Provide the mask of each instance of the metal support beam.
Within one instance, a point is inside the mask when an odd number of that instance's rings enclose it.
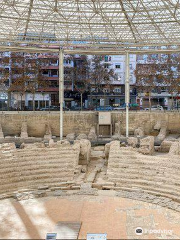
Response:
[[[129,135],[129,108],[130,98],[129,94],[130,96],[129,81],[129,52],[126,52],[125,61],[125,95],[126,111],[126,137],[130,136]]]
[[[71,54],[98,55],[124,55],[128,50],[129,54],[136,54],[140,55],[149,54],[165,54],[180,53],[180,46],[176,47],[178,48],[164,49],[133,49],[123,49],[115,48],[111,50],[110,48],[100,49],[91,48],[87,49],[80,48],[76,49],[68,49],[64,48],[63,50],[64,54]],[[21,46],[17,47],[9,46],[0,46],[0,51],[3,52],[16,52],[35,53],[59,53],[59,49],[58,46],[57,47],[58,49],[50,48],[51,47],[43,48],[35,46],[33,47],[25,47]]]
[[[62,50],[60,50],[59,55],[59,95],[60,111],[60,140],[64,139],[63,138],[63,112],[64,96],[64,66],[63,62],[64,58],[64,54]]]

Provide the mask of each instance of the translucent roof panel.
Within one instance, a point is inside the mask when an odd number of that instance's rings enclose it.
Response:
[[[84,44],[114,44],[121,45],[126,44],[137,45],[162,44],[162,45],[178,43],[180,38],[180,5],[179,0],[91,0],[0,0],[0,39],[1,43],[11,41],[46,42],[57,42],[62,45],[63,44],[77,43]]]

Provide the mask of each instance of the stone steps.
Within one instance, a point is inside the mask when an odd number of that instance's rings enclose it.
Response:
[[[124,186],[135,185],[148,187],[149,186],[162,188],[167,187],[171,189],[174,188],[175,190],[180,192],[180,186],[175,185],[174,183],[168,184],[168,185],[163,182],[150,181],[138,179],[139,180],[133,179],[135,180],[129,179],[120,179],[116,182],[116,186]],[[116,180],[117,179],[114,179],[114,183]]]
[[[24,168],[28,167],[32,165],[32,168],[34,164],[34,166],[34,168],[42,166],[43,163],[44,167],[53,166],[53,165],[62,166],[62,165],[65,166],[71,165],[75,166],[73,162],[71,161],[73,160],[69,160],[64,163],[63,164],[63,160],[58,160],[57,158],[57,161],[47,161],[49,160],[42,161],[37,162],[37,164],[35,167],[35,163],[34,161],[30,161],[26,162],[26,161],[16,163],[12,161],[12,164],[11,162],[7,164],[4,164],[4,167],[3,164],[0,164],[0,173],[3,169],[5,170],[18,167],[21,166],[23,168]]]
[[[113,160],[108,164],[118,164],[116,165],[122,164],[127,165],[131,163],[132,164],[136,164],[141,165],[146,164],[150,164],[154,163],[155,160],[157,164],[158,164],[162,163],[164,167],[165,166],[171,164],[180,164],[179,160],[180,159],[176,156],[173,157],[173,162],[168,158],[160,158],[156,156],[156,157],[151,156],[150,160],[149,158],[145,159],[147,158],[143,158],[146,157],[147,157],[146,155],[142,155],[144,157],[142,158],[140,160],[138,157],[134,158],[131,158],[131,156],[126,157],[126,161],[124,161],[124,156],[122,156],[118,158],[115,158],[114,156],[114,160]]]
[[[28,148],[16,150],[17,155],[21,156],[23,155],[27,155],[29,153],[33,153],[35,155],[42,154],[40,153],[46,152],[50,153],[50,152],[54,153],[52,152],[56,152],[60,151],[65,153],[66,152],[69,150],[70,151],[72,151],[72,147],[71,146],[69,147],[65,147],[58,146],[54,148],[53,147],[49,148],[50,147],[38,148]]]
[[[77,164],[77,152],[71,147],[63,147],[59,146],[55,148],[46,148],[24,149],[16,150],[9,152],[7,146],[6,149],[8,151],[1,151],[0,166],[0,193],[4,193],[13,191],[23,188],[38,187],[39,185],[46,184],[54,186],[62,182],[71,180],[74,178],[74,174],[75,168]]]
[[[44,184],[44,185],[48,183],[51,184],[49,183],[60,184],[62,182],[66,181],[73,180],[73,177],[72,179],[66,174],[66,175],[62,176],[64,175],[58,177],[56,176],[54,177],[50,175],[41,176],[38,178],[33,178],[33,181],[32,178],[30,176],[27,178],[26,179],[22,178],[21,179],[16,177],[11,183],[11,179],[10,181],[4,181],[4,184],[3,181],[1,185],[1,189],[4,187],[16,185],[20,185],[24,186],[24,183],[32,184],[32,185],[36,183],[37,185],[41,184],[40,185]],[[21,181],[23,180],[24,182]]]
[[[180,185],[179,187],[173,184],[168,184],[168,185],[161,182],[151,182],[143,180],[135,181],[137,180],[132,181],[123,179],[121,180],[119,180],[116,184],[117,187],[121,186],[131,186],[140,188],[141,186],[144,187],[153,187],[155,190],[155,188],[166,189],[171,189],[175,191],[176,191],[177,194],[180,193]],[[125,182],[125,185],[124,184]]]
[[[176,176],[173,175],[175,174],[167,174],[167,173],[159,175],[157,174],[152,174],[152,173],[148,175],[147,172],[139,172],[135,171],[125,172],[118,171],[120,172],[113,172],[108,171],[108,177],[111,178],[112,178],[117,181],[122,178],[125,179],[133,180],[140,179],[144,180],[153,181],[154,183],[155,179],[157,181],[161,181],[166,182],[168,177],[169,182],[171,182],[175,184],[178,183],[179,185],[180,181],[180,178],[178,174],[178,172]]]
[[[140,189],[140,191],[148,193],[153,195],[165,197],[175,200],[180,202],[180,191],[178,195],[177,193],[177,191],[175,188],[174,191],[168,190],[168,189],[166,190],[165,188],[162,190],[152,187],[148,187],[148,188],[141,185],[128,185],[125,187],[124,185],[123,187],[119,186],[112,188],[115,190],[121,190],[132,191],[136,191],[134,190],[139,191]]]
[[[6,176],[8,177],[3,179],[1,179],[1,188],[3,184],[10,183],[14,184],[14,183],[22,181],[30,181],[33,177],[34,181],[36,181],[40,179],[53,179],[54,177],[53,172],[54,171],[43,174],[37,175],[39,174],[31,174],[26,176],[22,176],[20,177],[16,175],[12,176]],[[58,178],[63,180],[64,177],[69,177],[69,180],[72,180],[74,175],[73,174],[69,174],[69,172],[62,172],[59,176]],[[11,179],[7,180],[7,178],[9,178]]]
[[[51,180],[47,179],[42,179],[41,181],[39,180],[36,184],[36,181],[19,182],[18,182],[14,184],[9,183],[2,186],[1,185],[0,194],[1,194],[5,192],[5,191],[7,192],[20,191],[20,190],[25,188],[30,189],[38,189],[39,186],[43,184],[43,185],[47,184],[49,187],[49,188],[58,186],[58,184],[64,181],[69,180],[69,176],[68,178],[63,177],[63,179],[58,178],[54,179],[54,178]]]
[[[109,172],[108,170],[108,175],[109,177],[113,177],[118,179],[120,177],[127,177],[127,175],[129,175],[128,177],[134,179],[138,179],[142,178],[147,179],[152,179],[153,177],[153,180],[158,179],[163,179],[170,178],[170,180],[171,182],[171,178],[177,181],[180,181],[180,177],[178,175],[179,174],[178,172],[170,173],[158,173],[150,171],[141,171],[139,172],[135,170],[130,170],[132,171],[122,172],[124,171],[116,172]],[[177,174],[175,177],[172,175]]]
[[[21,172],[20,177],[21,179],[24,176],[28,176],[28,175],[32,176],[40,174],[42,175],[43,174],[50,173],[59,174],[61,175],[65,172],[69,172],[69,170],[72,170],[72,173],[74,169],[73,167],[69,168],[71,167],[63,168],[58,168],[60,169],[55,168],[51,167],[53,168],[46,169],[29,169],[29,171],[25,170]],[[0,180],[3,179],[7,179],[7,177],[10,178],[8,177],[13,177],[14,175],[18,175],[19,177],[19,173],[18,168],[17,170],[12,172],[13,173],[7,173],[6,175],[2,175],[1,173]],[[33,172],[31,171],[33,170]]]
[[[135,189],[146,192],[150,192],[156,195],[169,197],[178,201],[180,200],[180,160],[179,156],[164,156],[154,156],[144,155],[129,149],[126,150],[119,147],[120,148],[113,151],[110,149],[107,174],[109,181],[113,182],[117,185],[113,189],[118,189],[118,188],[126,190],[130,189],[134,190]]]
[[[22,155],[19,155],[15,153],[15,156],[19,158],[34,158],[32,157],[36,158],[38,157],[41,158],[48,156],[46,155],[51,155],[53,157],[60,155],[58,154],[63,154],[65,156],[69,156],[69,155],[73,156],[75,154],[75,150],[74,152],[70,151],[68,155],[68,152],[65,152],[57,151],[55,152],[49,152],[51,153],[47,152],[43,152],[36,155],[37,154],[31,154],[31,153],[24,155],[26,154]]]

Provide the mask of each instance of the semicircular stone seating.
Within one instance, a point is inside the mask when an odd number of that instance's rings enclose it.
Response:
[[[0,194],[16,191],[20,189],[31,189],[36,188],[42,185],[55,186],[59,183],[72,180],[74,176],[74,172],[75,168],[78,163],[79,155],[79,150],[74,148],[70,145],[66,145],[62,144],[54,147],[33,147],[21,149],[17,149],[13,143],[0,144]]]
[[[120,189],[129,191],[138,190],[158,196],[167,197],[179,202],[180,202],[180,156],[178,155],[163,154],[158,156],[154,155],[144,155],[138,152],[137,150],[130,147],[120,147],[120,144],[115,140],[113,144],[113,141],[110,146],[107,174],[109,180],[115,183],[116,187]]]

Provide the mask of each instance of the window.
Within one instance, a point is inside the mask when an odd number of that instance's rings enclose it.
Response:
[[[105,88],[104,91],[106,93],[110,92],[108,91],[110,90]]]
[[[116,64],[115,67],[117,69],[121,69],[121,65],[120,64]]]
[[[9,79],[4,82],[4,83],[6,87],[9,87],[10,83]]]
[[[114,92],[119,93],[121,93],[121,88],[116,88],[115,87]]]
[[[52,76],[57,77],[58,75],[58,71],[56,70],[51,70],[51,76],[54,77]]]
[[[108,56],[105,56],[105,57],[104,61],[107,62],[108,62]]]
[[[58,86],[57,81],[50,81],[50,87],[57,87]]]
[[[43,75],[49,75],[49,71],[48,70],[44,70],[43,73]]]
[[[130,63],[129,67],[132,71],[133,68],[132,63],[131,65]]]
[[[50,61],[50,65],[55,66],[59,65],[58,64],[58,60],[57,59],[53,59]]]
[[[71,60],[69,59],[67,59],[65,60],[64,61],[65,64],[70,64],[71,62]]]
[[[69,75],[67,74],[71,74],[71,73],[70,69],[64,69],[64,74]]]

